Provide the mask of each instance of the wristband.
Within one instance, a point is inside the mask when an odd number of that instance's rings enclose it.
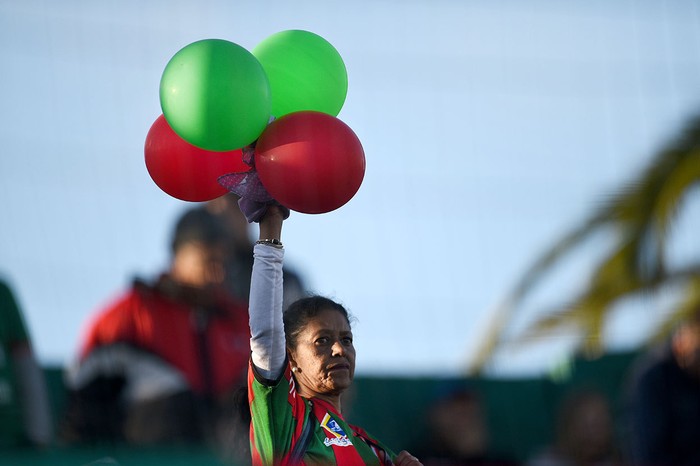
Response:
[[[284,247],[283,246],[282,242],[278,239],[261,239],[256,241],[256,244],[261,244],[266,245],[280,249]]]

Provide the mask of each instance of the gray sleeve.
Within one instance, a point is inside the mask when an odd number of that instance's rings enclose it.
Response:
[[[32,442],[39,445],[48,445],[52,439],[52,421],[47,389],[43,373],[30,348],[26,347],[22,350],[13,352],[13,362],[15,367],[21,400],[25,427],[27,435]]]
[[[254,249],[254,262],[251,280],[251,285],[249,305],[249,321],[251,333],[251,340],[252,362],[262,376],[270,380],[276,380],[283,371],[286,355],[286,349],[282,315],[283,285],[283,275],[282,270],[284,250],[266,245],[256,245]]]

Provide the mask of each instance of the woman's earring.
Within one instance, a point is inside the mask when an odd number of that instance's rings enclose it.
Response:
[[[296,373],[298,371],[298,367],[295,366],[291,368],[292,372]]]

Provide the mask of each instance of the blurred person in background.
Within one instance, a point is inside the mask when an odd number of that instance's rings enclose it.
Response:
[[[221,431],[229,431],[231,397],[237,387],[244,384],[249,352],[249,333],[246,303],[231,296],[224,285],[228,244],[227,230],[219,218],[199,207],[188,209],[178,220],[172,238],[170,267],[153,282],[136,280],[128,290],[92,317],[86,327],[80,346],[78,362],[67,371],[67,384],[70,390],[70,401],[63,429],[63,439],[74,442],[97,441],[123,441],[138,444],[219,440]]]
[[[627,449],[632,464],[643,466],[681,466],[700,465],[700,307],[691,316],[676,327],[669,340],[660,348],[653,349],[636,364],[630,375],[630,390],[628,397]]]
[[[526,466],[616,466],[621,464],[615,434],[613,414],[607,397],[602,393],[594,389],[581,389],[573,392],[567,396],[557,410],[557,418],[555,424],[555,442],[527,462]]]
[[[428,409],[426,424],[431,434],[427,451],[422,455],[424,466],[516,466],[516,462],[494,456],[490,450],[490,434],[484,405],[480,396],[476,391],[465,387],[449,387],[437,398]]]
[[[53,431],[49,400],[43,372],[34,355],[31,340],[23,319],[22,313],[13,293],[7,283],[0,280],[0,446],[4,447],[28,445],[45,447],[51,443]]]
[[[239,197],[232,193],[224,195],[208,202],[201,207],[220,219],[226,228],[228,241],[226,264],[226,273],[225,284],[232,295],[243,301],[248,302],[253,261],[253,248],[254,244],[251,234],[250,224],[239,207]],[[307,294],[304,281],[299,274],[286,264],[283,269],[283,308],[285,309],[293,302]]]

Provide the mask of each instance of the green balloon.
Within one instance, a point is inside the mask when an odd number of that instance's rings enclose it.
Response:
[[[240,148],[253,142],[258,138],[268,123],[271,112],[270,88],[264,69],[255,57],[243,47],[228,41],[216,39],[207,39],[189,44],[174,55],[165,67],[160,84],[160,103],[165,118],[173,130],[183,139],[193,145],[210,151],[228,151]]]
[[[252,52],[261,63],[268,77],[271,90],[272,114],[276,117],[302,110],[314,110],[337,116],[345,101],[348,83],[346,67],[341,57],[335,48],[323,38],[311,32],[300,30],[286,30],[268,37],[254,48]]]

